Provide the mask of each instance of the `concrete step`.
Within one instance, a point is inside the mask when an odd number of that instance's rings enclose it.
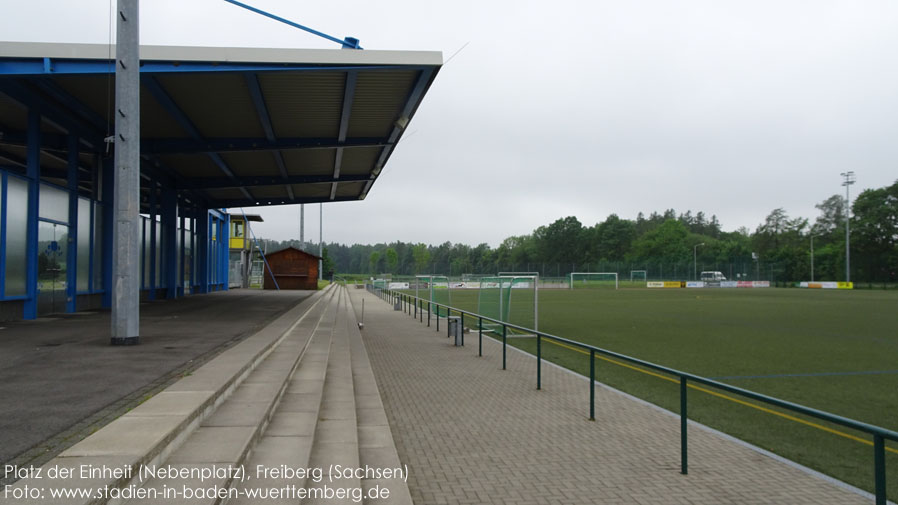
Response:
[[[326,478],[309,484],[311,498],[303,500],[303,504],[316,505],[327,504],[331,505],[359,503],[352,493],[358,493],[361,488],[360,480],[353,475],[359,464],[358,436],[349,338],[346,306],[348,302],[345,289],[341,288],[333,330],[330,354],[327,366],[319,416],[309,462],[310,467],[323,470]],[[349,469],[353,476],[336,480],[329,478],[339,473],[339,469]],[[351,490],[344,496],[326,494],[328,489],[336,491],[342,489]]]
[[[330,288],[308,298],[261,330],[218,355],[196,371],[62,453],[40,468],[40,474],[46,476],[48,471],[64,469],[72,473],[66,479],[24,478],[9,487],[10,491],[39,488],[44,492],[38,501],[42,503],[88,504],[108,502],[98,490],[132,490],[141,486],[140,469],[160,466],[166,460],[178,465],[196,464],[185,446],[188,442],[191,448],[208,447],[210,461],[239,458],[247,452],[240,444],[249,445],[260,430],[251,426],[264,425],[270,412],[263,396],[277,396],[285,381],[277,378],[292,371],[291,357],[271,353],[276,347],[298,359],[304,347],[303,333],[327,303],[320,303],[336,295],[338,289]],[[48,492],[51,487],[58,491],[93,490],[90,495],[52,498]],[[240,409],[240,405],[261,404],[262,408]],[[0,495],[0,504],[17,503]],[[220,410],[227,400],[228,407]],[[113,499],[117,504],[125,500]]]
[[[239,495],[227,503],[245,505],[262,503],[271,504],[294,504],[298,502],[295,493],[280,490],[294,490],[303,488],[318,475],[296,470],[310,468],[309,461],[323,395],[327,365],[329,360],[335,310],[330,310],[321,320],[296,371],[286,384],[286,389],[271,417],[270,423],[244,465],[251,479],[234,483],[233,488],[239,491]]]
[[[366,496],[365,503],[384,505],[409,505],[413,504],[407,483],[408,468],[401,464],[385,411],[359,327],[351,302],[346,305],[345,319],[349,336],[356,410],[359,447],[359,462],[362,468],[369,468],[382,471],[389,469],[393,474],[388,478],[384,478],[385,473],[362,479],[361,484]],[[378,491],[383,495],[383,490],[388,491],[387,498],[367,499]]]
[[[336,309],[336,290],[331,290],[324,300],[311,309],[308,314],[291,329],[275,350],[246,377],[233,393],[215,412],[208,416],[164,462],[162,467],[178,472],[186,472],[189,478],[153,477],[142,484],[148,497],[125,501],[130,505],[147,505],[171,501],[172,497],[163,498],[170,489],[180,492],[176,500],[188,503],[220,503],[221,493],[248,474],[233,471],[244,465],[251,451],[266,433],[275,434],[285,429],[272,417],[294,374],[305,360],[306,352],[312,348],[311,342],[323,332],[327,337],[330,332],[328,321],[332,319]],[[212,472],[210,478],[195,474],[201,469]],[[185,488],[193,490],[188,497],[184,495]]]
[[[413,503],[403,478],[387,479],[365,478],[357,472],[367,466],[373,470],[400,468],[398,456],[347,292],[342,288],[331,306],[335,312],[324,316],[266,429],[245,465],[254,479],[232,483],[239,496],[228,504],[281,503],[325,504],[358,503],[376,486],[385,490],[372,503],[405,505]],[[332,470],[341,469],[348,471],[350,475],[332,479]],[[277,471],[259,476],[258,472],[266,469]]]

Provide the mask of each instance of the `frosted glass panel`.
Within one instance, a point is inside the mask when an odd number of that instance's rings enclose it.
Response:
[[[40,187],[39,210],[39,216],[42,218],[68,223],[69,217],[69,197],[67,192],[42,183]]]
[[[145,289],[149,288],[150,282],[150,261],[151,257],[150,250],[150,222],[145,217],[141,221],[143,225],[143,243],[142,248],[144,257],[142,262],[143,268],[142,278],[143,280],[142,287]]]
[[[25,260],[26,254],[26,236],[27,232],[26,223],[28,195],[28,182],[14,177],[8,177],[7,210],[6,250],[5,295],[10,296],[26,295],[25,276],[26,264]]]
[[[80,292],[89,290],[90,270],[90,239],[91,217],[90,211],[91,203],[88,199],[79,198],[78,203],[77,249],[77,266],[76,277],[77,275],[76,289]]]
[[[94,263],[94,279],[93,290],[100,290],[104,289],[102,260],[103,254],[102,244],[103,230],[103,218],[102,216],[104,207],[94,201]]]

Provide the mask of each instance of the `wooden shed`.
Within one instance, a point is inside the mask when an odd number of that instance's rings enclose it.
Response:
[[[279,289],[300,290],[317,290],[318,284],[318,273],[319,257],[293,247],[289,247],[266,255],[268,265],[265,269],[263,289],[276,289],[275,281]],[[274,281],[272,277],[272,271],[274,275]]]

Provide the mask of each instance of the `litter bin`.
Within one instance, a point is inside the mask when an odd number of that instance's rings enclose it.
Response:
[[[402,304],[398,297],[394,303],[394,309],[395,311],[399,311],[402,310]]]
[[[450,337],[454,337],[454,345],[459,346],[463,345],[462,338],[462,329],[460,319],[460,317],[456,316],[452,316],[448,318],[448,332]]]

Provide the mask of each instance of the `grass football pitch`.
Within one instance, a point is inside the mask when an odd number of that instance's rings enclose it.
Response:
[[[898,431],[898,292],[782,289],[641,289],[539,290],[539,330],[825,411]],[[869,435],[746,400],[733,394],[702,388],[689,390],[689,414],[690,418],[869,491],[873,490],[873,448]],[[679,383],[608,359],[597,358],[597,380],[678,413],[679,407]],[[557,344],[543,344],[543,357],[588,376],[589,355]],[[886,467],[889,498],[898,499],[898,444],[887,442]],[[477,311],[477,290],[452,290],[452,306],[473,312]],[[509,344],[535,353],[534,338],[514,338]],[[596,405],[597,422],[601,422],[601,404]]]

